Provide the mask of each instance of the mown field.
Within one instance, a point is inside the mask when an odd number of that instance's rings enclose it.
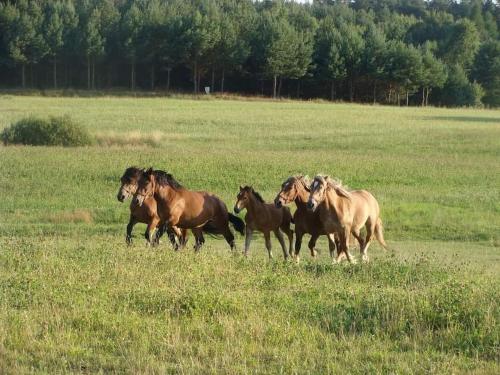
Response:
[[[56,98],[4,95],[0,97],[0,129],[27,115],[69,115],[87,127],[96,139],[95,146],[79,148],[0,146],[0,373],[54,372],[197,373],[500,373],[500,111],[401,108],[308,102],[147,98]],[[127,248],[124,238],[129,206],[115,200],[121,173],[129,165],[152,166],[169,171],[188,188],[215,191],[232,209],[239,184],[251,184],[268,200],[273,199],[284,179],[294,173],[326,173],[339,178],[351,188],[367,188],[379,199],[390,253],[373,244],[370,264],[331,266],[325,239],[319,241],[320,258],[312,261],[304,244],[301,264],[283,263],[277,241],[273,241],[275,261],[269,263],[261,237],[252,243],[249,259],[231,253],[223,240],[210,237],[199,255],[190,250],[174,253],[166,243],[155,249],[146,248],[142,235],[145,226],[136,225],[134,244]],[[244,239],[236,238],[241,251]]]

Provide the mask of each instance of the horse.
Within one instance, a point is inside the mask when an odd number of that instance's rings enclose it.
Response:
[[[235,249],[234,236],[229,227],[229,221],[240,234],[244,234],[244,222],[236,216],[229,213],[225,204],[222,200],[213,194],[205,191],[191,191],[179,184],[172,175],[166,172],[149,168],[142,176],[139,181],[138,188],[135,195],[135,202],[142,207],[148,198],[153,197],[157,203],[157,211],[160,218],[160,225],[165,226],[178,234],[179,229],[191,229],[196,239],[195,250],[199,251],[204,242],[203,232],[219,235],[223,235],[233,251]]]
[[[297,262],[301,261],[299,255],[304,234],[310,234],[311,236],[308,246],[312,257],[316,257],[317,253],[315,249],[316,242],[319,236],[328,234],[324,229],[318,212],[312,212],[307,209],[307,203],[310,191],[309,187],[310,183],[308,178],[301,175],[292,176],[283,182],[281,189],[274,201],[276,207],[280,208],[285,205],[287,205],[294,201],[297,208],[293,216],[293,221],[295,225],[295,257]],[[333,257],[333,252],[335,248],[339,249],[339,244],[338,237],[335,233],[335,244],[328,237],[331,256]]]
[[[130,204],[130,217],[126,232],[126,243],[130,245],[132,242],[132,230],[136,223],[144,223],[148,225],[144,236],[150,245],[157,245],[161,236],[164,234],[164,227],[159,227],[155,239],[152,238],[153,231],[157,228],[160,221],[157,211],[157,205],[156,200],[152,197],[148,197],[141,207],[133,199]],[[121,178],[121,185],[117,195],[117,200],[123,203],[126,199],[133,197],[137,190],[138,183],[145,170],[135,167],[128,167],[125,171]],[[187,242],[187,230],[181,230],[181,237],[178,239],[182,248]],[[177,247],[173,231],[168,231],[169,238],[176,249]]]
[[[292,256],[291,252],[293,240],[293,231],[290,227],[292,221],[292,217],[288,207],[277,208],[274,204],[265,203],[262,197],[251,186],[240,187],[240,190],[237,196],[237,200],[234,209],[234,213],[239,213],[242,209],[246,208],[247,212],[245,216],[246,231],[245,236],[245,248],[244,253],[247,257],[254,229],[264,234],[265,242],[270,260],[273,258],[271,249],[270,232],[274,232],[282,248],[285,261],[288,257],[288,254],[281,230],[286,234],[289,240],[289,245],[290,255]]]
[[[349,241],[351,232],[358,241],[360,245],[360,251],[363,262],[369,261],[367,250],[374,235],[384,249],[387,249],[383,234],[383,229],[378,202],[371,193],[365,190],[348,191],[340,182],[334,181],[327,176],[318,175],[314,179],[310,187],[310,193],[307,206],[313,212],[318,211],[319,216],[326,231],[333,241],[333,232],[338,232],[340,239],[340,249],[352,264],[356,261],[349,252]],[[366,228],[366,236],[364,240],[359,233],[363,226]],[[342,254],[338,252],[336,261],[340,262]]]

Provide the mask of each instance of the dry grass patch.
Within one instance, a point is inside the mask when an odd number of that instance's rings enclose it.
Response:
[[[93,223],[93,219],[92,214],[89,210],[80,209],[76,209],[71,211],[65,211],[49,214],[46,218],[47,221],[51,223],[61,224],[62,223],[82,223],[89,224]]]
[[[95,137],[97,143],[101,146],[149,146],[156,147],[160,146],[164,138],[164,133],[157,131],[146,134],[144,134],[138,131],[133,131],[131,132],[119,132],[121,133],[114,132],[98,133]]]

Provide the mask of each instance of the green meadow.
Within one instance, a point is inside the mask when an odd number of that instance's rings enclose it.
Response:
[[[96,141],[92,146],[76,148],[16,146],[0,146],[0,373],[116,372],[121,373],[362,373],[500,373],[500,110],[413,108],[249,99],[96,97],[74,98],[0,95],[0,130],[25,116],[69,115],[88,129]],[[157,248],[146,248],[143,236],[145,225],[136,225],[133,246],[124,245],[129,206],[115,200],[121,174],[129,165],[150,166],[171,172],[186,188],[216,192],[232,211],[239,185],[250,184],[270,202],[289,175],[325,173],[340,179],[350,188],[370,190],[380,203],[389,252],[375,244],[370,247],[371,264],[331,265],[324,237],[318,242],[319,258],[312,260],[304,240],[301,263],[283,262],[278,242],[273,238],[274,261],[269,261],[260,236],[252,243],[249,259],[240,255],[244,238],[237,236],[238,254],[232,254],[223,239],[209,237],[200,254],[194,254],[192,236],[185,251],[175,253],[165,241]],[[358,248],[351,251],[359,258]]]

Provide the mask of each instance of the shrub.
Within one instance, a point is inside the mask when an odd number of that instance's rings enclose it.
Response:
[[[56,145],[65,146],[83,146],[91,144],[91,137],[87,130],[76,123],[67,115],[62,117],[51,117],[48,119],[43,119],[34,117],[30,117],[22,119],[2,131],[1,136],[2,140],[5,145],[12,144],[37,145],[48,145],[52,146]]]

